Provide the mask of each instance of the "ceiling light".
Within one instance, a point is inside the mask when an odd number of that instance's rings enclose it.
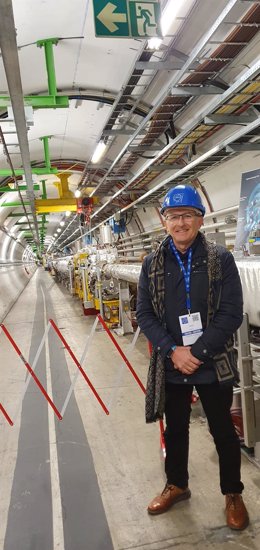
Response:
[[[91,159],[91,162],[94,164],[98,162],[100,160],[104,153],[106,148],[106,144],[102,141],[100,141],[97,145],[93,155]]]
[[[163,36],[165,36],[170,28],[170,27],[176,16],[185,2],[185,0],[169,0],[166,5],[163,11],[161,19],[161,27]]]
[[[60,233],[61,231],[60,227],[59,229],[58,227],[57,232]]]
[[[148,40],[148,49],[153,50],[158,50],[163,41],[161,38],[157,37],[154,37]]]
[[[185,0],[168,0],[168,1],[162,13],[161,19],[160,23],[163,37],[167,35],[172,23],[176,17],[176,16],[185,2]],[[148,40],[148,48],[158,50],[162,41],[162,39],[154,37]]]
[[[66,217],[69,217],[71,215],[71,211],[66,211],[65,213]]]
[[[54,237],[57,237],[57,233],[54,233]]]
[[[62,220],[60,223],[60,227],[61,225],[63,227],[65,224],[64,220],[63,222]]]
[[[76,198],[78,198],[82,195],[81,194],[80,190],[77,189],[74,194]]]

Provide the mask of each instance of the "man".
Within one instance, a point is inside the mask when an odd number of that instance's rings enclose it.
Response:
[[[226,502],[226,521],[229,528],[241,530],[248,526],[249,518],[241,494],[244,487],[240,477],[241,458],[240,445],[230,414],[234,384],[238,379],[236,364],[236,351],[233,347],[233,334],[241,325],[243,308],[241,284],[232,254],[223,247],[209,242],[199,230],[203,224],[205,208],[196,189],[190,186],[178,185],[167,192],[160,212],[164,217],[168,235],[155,253],[151,254],[144,259],[138,287],[137,319],[139,326],[153,346],[153,351],[149,370],[146,397],[146,421],[150,422],[162,417],[164,412],[166,421],[165,440],[166,451],[165,470],[167,482],[163,492],[148,505],[148,514],[159,514],[165,512],[175,503],[190,498],[191,494],[188,484],[188,466],[189,426],[192,390],[195,386],[204,409],[219,458],[220,486]]]

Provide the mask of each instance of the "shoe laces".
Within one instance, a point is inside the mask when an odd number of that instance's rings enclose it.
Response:
[[[175,486],[171,484],[166,483],[166,484],[162,492],[162,495],[166,494],[169,491],[171,491],[175,489]]]
[[[227,507],[231,508],[234,510],[238,507],[239,507],[241,503],[241,499],[239,494],[228,494],[227,497],[228,497],[227,502]]]

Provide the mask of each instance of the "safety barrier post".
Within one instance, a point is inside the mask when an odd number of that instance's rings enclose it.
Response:
[[[13,426],[14,424],[7,412],[6,410],[0,402],[0,409],[2,413],[10,425]]]
[[[135,379],[145,395],[146,391],[143,385],[140,379],[131,365],[129,361],[125,355],[109,329],[106,324],[104,320],[99,313],[97,316],[100,322],[115,346],[121,356]]]
[[[35,371],[36,366],[44,344],[50,329],[50,323],[48,323],[38,349],[36,353],[35,357],[31,366],[32,370]],[[14,423],[16,422],[24,397],[31,379],[29,375],[24,385],[24,388],[16,409],[14,416]],[[62,412],[61,415],[63,417]]]
[[[108,406],[110,412],[118,390],[121,383],[125,365],[124,361],[120,366],[118,370],[118,373],[116,378],[115,387],[112,393],[109,401]],[[140,333],[140,327],[137,327],[137,329],[134,335],[132,342],[129,344],[128,349],[129,354],[131,354],[136,344],[136,342]],[[97,320],[98,322],[98,317]]]
[[[99,395],[88,377],[77,359],[63,336],[55,323],[51,318],[49,321],[53,328],[64,345],[69,353],[71,357],[81,373],[87,383],[106,414],[109,415],[109,412],[106,406]]]
[[[142,390],[145,395],[146,391],[141,381],[136,373],[125,355],[109,329],[99,313],[97,316],[100,322],[110,338],[123,359],[135,379]],[[166,452],[164,436],[164,427],[163,420],[159,420],[160,436],[160,443],[162,451],[164,457],[166,456]],[[140,332],[140,328],[138,327],[136,334],[131,345],[132,350],[135,345]],[[151,345],[148,341],[149,351],[151,351]]]

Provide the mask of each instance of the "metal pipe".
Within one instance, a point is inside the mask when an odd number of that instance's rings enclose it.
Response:
[[[116,279],[124,280],[125,281],[134,283],[138,283],[141,270],[141,264],[132,265],[110,264],[106,264],[103,268],[103,272],[108,275]]]
[[[122,263],[135,262],[140,262],[142,261],[141,257],[137,256],[119,256],[117,260],[120,262],[121,260],[122,262]]]
[[[223,222],[216,222],[218,223],[206,225],[201,227],[201,231],[207,232],[208,231],[214,229],[221,228],[229,226],[236,226],[236,222],[229,223]]]
[[[124,252],[124,253],[128,252],[139,251],[137,250],[142,251],[149,250],[153,247],[151,245],[149,246],[143,246],[137,247],[139,246],[134,246],[130,248],[123,249],[119,252]]]
[[[137,235],[135,239],[134,239],[129,243],[122,244],[117,246],[117,248],[118,250],[132,244],[136,244],[136,243],[140,244],[140,241],[144,243],[147,243],[151,241],[151,237],[149,237],[144,239],[143,240],[141,236],[139,239]]]
[[[223,215],[238,211],[239,205],[235,205],[237,206],[234,206],[223,209],[209,213],[205,214],[204,219],[215,217],[218,217],[219,215]]]
[[[164,227],[163,226],[159,228],[151,229],[150,231],[146,231],[138,234],[140,237],[145,235],[149,235],[155,233],[161,232],[164,231],[164,232],[166,231]],[[138,235],[134,234],[129,236],[121,238],[120,241],[120,242],[124,241],[124,242],[131,239],[135,238]]]

